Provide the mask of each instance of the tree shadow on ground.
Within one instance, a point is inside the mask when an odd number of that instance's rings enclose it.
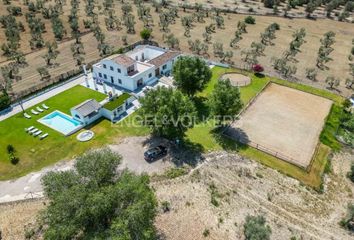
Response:
[[[197,123],[203,122],[209,117],[210,113],[209,108],[207,104],[207,98],[198,96],[193,98],[193,101],[197,110]]]
[[[228,151],[239,151],[237,150],[248,148],[249,139],[247,135],[242,129],[225,126],[223,127],[219,127],[212,130],[211,133],[214,138],[218,144],[222,147],[223,150]]]
[[[172,163],[178,167],[186,164],[192,167],[194,167],[198,164],[204,160],[204,158],[202,155],[203,149],[202,145],[192,142],[188,140],[182,140],[178,142],[170,140],[162,137],[152,136],[143,141],[143,146],[148,148],[152,148],[157,146],[162,145],[168,148],[168,155],[169,159]]]
[[[106,119],[102,117],[98,119],[88,125],[84,126],[83,129],[88,130],[90,130],[97,125],[98,125],[103,121]]]
[[[333,87],[327,86],[326,89],[333,92],[337,92],[339,95],[342,91],[340,89]]]
[[[184,140],[179,143],[180,144],[172,143],[171,143],[170,147],[169,152],[171,159],[172,162],[177,166],[181,166],[184,164],[194,167],[204,160],[204,158],[202,155],[204,149],[202,145],[197,143],[194,143],[189,140],[184,139]]]
[[[255,76],[259,78],[263,78],[266,76],[262,73],[254,73]]]

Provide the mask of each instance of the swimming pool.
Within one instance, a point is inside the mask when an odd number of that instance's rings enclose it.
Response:
[[[83,127],[82,123],[74,119],[68,115],[61,112],[57,110],[55,110],[55,111],[49,114],[38,120],[38,122],[39,122],[67,136],[77,131]]]

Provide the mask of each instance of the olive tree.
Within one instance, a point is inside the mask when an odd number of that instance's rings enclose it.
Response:
[[[140,100],[141,106],[139,113],[142,119],[143,119],[142,124],[149,127],[154,135],[167,137],[171,139],[176,138],[183,138],[187,130],[193,126],[196,113],[195,107],[192,101],[180,91],[164,87],[158,87],[158,88],[150,91]]]
[[[116,171],[121,161],[121,156],[108,149],[102,149],[91,151],[78,157],[75,163],[73,170],[47,173],[42,179],[44,194],[48,200],[47,206],[38,218],[40,225],[34,232],[39,238],[50,239],[75,239],[79,236],[84,239],[157,239],[156,232],[154,225],[154,219],[156,215],[157,201],[153,191],[149,185],[149,177],[146,175],[136,175],[128,171]]]
[[[172,71],[174,79],[174,83],[177,87],[181,91],[189,96],[194,96],[198,91],[202,91],[210,80],[212,75],[211,71],[209,67],[205,61],[197,57],[184,56],[177,59],[173,67],[173,71]]]

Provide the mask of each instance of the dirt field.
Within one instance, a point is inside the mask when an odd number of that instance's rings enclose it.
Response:
[[[25,225],[30,224],[35,222],[36,216],[40,210],[45,209],[44,200],[35,200],[31,201],[27,201],[15,203],[7,204],[0,204],[0,230],[2,233],[2,239],[7,240],[15,240],[24,239]]]
[[[230,73],[222,75],[221,79],[226,80],[224,79],[229,79],[231,83],[232,86],[245,86],[250,84],[251,82],[251,81],[250,77],[240,74],[233,73]]]
[[[342,152],[335,154],[332,160],[333,173],[326,177],[325,193],[320,194],[300,184],[295,180],[257,163],[226,152],[216,152],[207,155],[204,164],[192,171],[190,175],[171,180],[165,180],[151,181],[155,189],[159,202],[168,201],[171,205],[171,211],[164,213],[160,209],[156,221],[156,226],[162,237],[167,240],[192,240],[213,239],[238,240],[243,239],[243,224],[247,214],[261,214],[265,216],[272,230],[271,240],[287,240],[293,237],[304,240],[349,240],[353,237],[345,230],[340,227],[338,223],[345,215],[347,204],[353,201],[354,186],[345,176],[353,161],[351,152]],[[9,240],[23,239],[23,226],[32,222],[39,210],[44,208],[41,200],[36,202],[0,205],[0,225],[4,239]],[[210,185],[214,185],[217,192],[218,208],[211,203]],[[211,232],[208,237],[204,237],[203,232],[207,229]]]
[[[300,91],[271,83],[246,110],[234,124],[227,134],[236,138],[240,137],[243,142],[249,142],[252,146],[255,144],[270,150],[273,154],[277,153],[277,156],[284,159],[289,158],[290,161],[306,168],[310,163],[318,141],[319,135],[323,127],[324,121],[330,110],[332,101]]]
[[[354,29],[352,24],[325,19],[312,20],[304,19],[290,19],[279,17],[273,17],[255,16],[256,24],[247,26],[248,33],[243,34],[239,49],[232,49],[234,53],[233,61],[236,67],[244,67],[241,58],[241,50],[249,48],[252,41],[259,41],[260,35],[269,24],[276,22],[280,25],[280,30],[276,32],[275,45],[266,47],[265,55],[259,59],[261,64],[265,67],[265,72],[272,75],[277,75],[272,69],[271,57],[279,56],[287,49],[292,38],[291,34],[302,27],[306,29],[306,43],[301,47],[301,51],[296,57],[298,62],[294,63],[298,69],[296,76],[301,81],[307,84],[322,88],[326,87],[324,80],[326,76],[331,75],[339,77],[342,81],[339,88],[345,96],[352,92],[344,87],[344,81],[349,75],[349,68],[347,56],[350,52],[352,39],[354,35]],[[24,23],[26,31],[21,34],[21,50],[28,54],[26,58],[29,66],[19,71],[23,79],[14,83],[14,91],[18,92],[27,89],[40,83],[39,75],[35,69],[46,64],[42,56],[46,53],[45,49],[31,53],[29,46],[30,32],[24,16],[15,17]],[[319,41],[323,34],[330,30],[336,32],[336,42],[333,46],[334,50],[331,54],[333,61],[328,64],[330,70],[318,72],[318,83],[305,79],[305,68],[314,67],[319,46]],[[59,66],[49,69],[50,73],[53,77],[76,68],[70,49],[70,28],[68,24],[68,15],[70,11],[70,5],[68,1],[64,8],[64,13],[61,17],[68,35],[64,41],[59,44],[60,53],[57,60]],[[244,19],[245,15],[241,14],[224,14],[225,28],[216,30],[212,37],[212,42],[223,42],[225,50],[231,50],[229,43],[236,29],[237,22]],[[123,46],[121,37],[127,33],[124,25],[120,31],[106,31],[103,12],[98,10],[98,6],[102,6],[103,0],[98,0],[95,10],[98,14],[102,29],[106,34],[106,41],[117,49]],[[100,59],[97,48],[97,43],[91,32],[82,37],[86,53],[85,62],[95,61]],[[180,47],[182,51],[189,52],[188,39],[183,35],[184,31],[180,19],[176,19],[176,23],[169,26],[170,30],[180,41]],[[164,47],[163,38],[164,32],[160,32],[158,12],[157,14],[151,6],[151,14],[154,22],[153,31],[153,39]],[[206,26],[215,21],[210,18],[206,18],[204,23],[194,23],[190,40],[201,39]],[[128,43],[139,41],[139,32],[143,27],[143,23],[136,17],[136,34],[128,34]],[[81,32],[89,31],[83,27],[82,20],[87,18],[85,11],[85,1],[81,1],[81,6],[79,11]],[[53,40],[50,20],[44,20],[47,32],[43,34],[45,40]],[[116,15],[121,17],[121,2],[115,2]],[[22,6],[23,14],[27,12],[27,7],[23,7],[21,0],[14,0],[12,4]],[[7,14],[6,8],[0,1],[0,15]],[[188,9],[186,13],[181,10],[179,16],[191,15],[194,11]],[[5,41],[4,29],[0,29],[0,42]],[[209,57],[214,59],[212,44],[209,44]],[[0,61],[6,61],[6,56],[0,56]],[[138,12],[133,5],[133,13]],[[42,17],[41,13],[36,13],[37,17]],[[52,4],[52,0],[45,3]]]

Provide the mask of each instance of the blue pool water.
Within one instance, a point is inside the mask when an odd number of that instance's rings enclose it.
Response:
[[[78,130],[83,127],[82,123],[61,112],[57,110],[53,112],[38,120],[41,123],[55,130],[64,134],[65,135],[69,135],[77,131]]]

